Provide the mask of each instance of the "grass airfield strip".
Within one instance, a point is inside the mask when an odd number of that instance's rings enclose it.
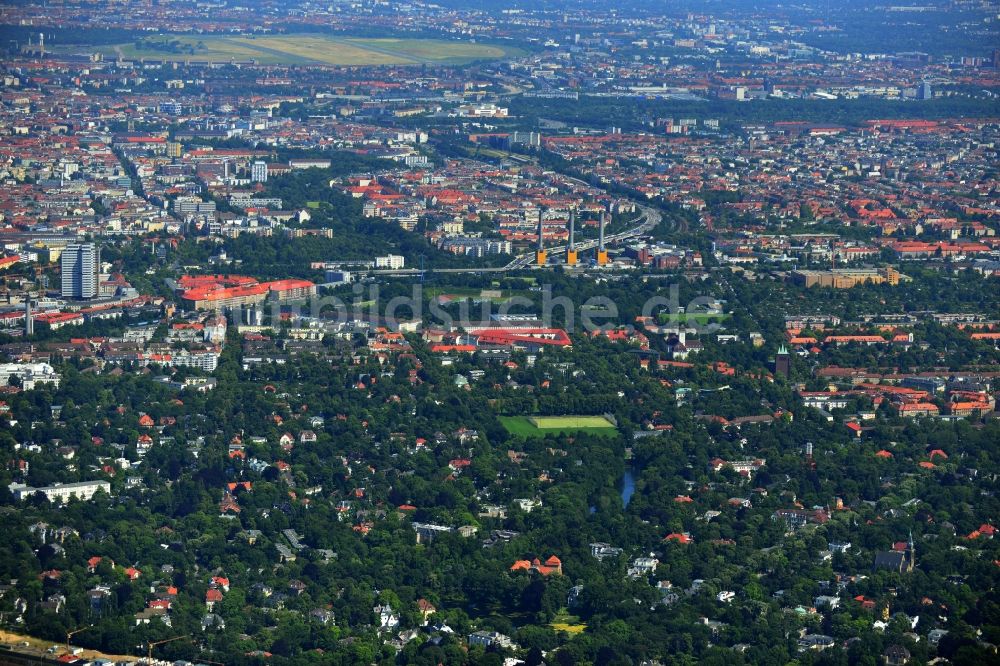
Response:
[[[109,58],[115,58],[175,61],[202,61],[221,62],[254,60],[261,64],[290,65],[312,64],[353,66],[374,65],[460,64],[482,59],[499,59],[518,54],[517,50],[493,45],[433,39],[350,38],[308,35],[237,36],[207,35],[200,36],[164,35],[148,38],[148,42],[172,43],[177,45],[177,51],[160,48],[136,48],[135,42],[99,47],[99,51]],[[57,49],[61,51],[80,51],[80,46],[67,46]]]

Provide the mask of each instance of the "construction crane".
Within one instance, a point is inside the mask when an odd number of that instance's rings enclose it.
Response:
[[[152,652],[154,647],[163,644],[186,638],[186,635],[181,635],[170,638],[157,641],[152,641],[148,642],[147,663],[152,663]]]
[[[66,632],[66,650],[69,651],[70,649],[70,640],[73,635],[80,633],[89,629],[93,627],[93,625],[87,625],[87,626]]]

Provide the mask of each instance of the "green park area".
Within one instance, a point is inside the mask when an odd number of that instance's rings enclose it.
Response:
[[[656,320],[659,325],[665,325],[670,323],[700,326],[707,326],[713,324],[723,324],[730,316],[730,314],[724,313],[676,313],[664,312],[657,315]]]

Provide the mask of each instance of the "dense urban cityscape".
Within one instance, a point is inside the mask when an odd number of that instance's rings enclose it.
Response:
[[[990,0],[898,5],[751,2],[406,2],[26,0],[0,3],[0,508],[0,664],[452,664],[553,665],[810,664],[1000,664],[1000,501],[997,496],[1000,461],[1000,6]]]

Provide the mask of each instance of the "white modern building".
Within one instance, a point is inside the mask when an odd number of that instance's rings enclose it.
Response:
[[[502,648],[514,648],[515,644],[509,636],[495,631],[477,631],[468,635],[468,643],[470,647],[476,645],[481,645],[487,648],[497,647]]]
[[[477,104],[463,105],[459,107],[458,112],[460,117],[485,118],[504,118],[508,116],[509,110],[505,107],[500,107],[491,103]]]
[[[168,365],[175,367],[193,367],[208,372],[213,372],[217,367],[220,354],[213,351],[193,351],[182,350],[172,353]]]
[[[405,258],[400,255],[388,255],[380,257],[376,257],[375,262],[375,269],[384,269],[397,270],[405,267]]]
[[[49,363],[2,363],[0,367],[0,386],[9,385],[11,378],[17,377],[23,390],[31,390],[40,384],[51,384],[57,389],[61,378]]]
[[[70,483],[43,487],[32,487],[20,484],[10,484],[9,488],[18,501],[23,501],[38,492],[43,493],[50,502],[67,502],[72,496],[84,501],[89,500],[100,490],[110,494],[111,487],[109,482],[101,480]]]
[[[266,162],[262,161],[256,161],[252,163],[251,172],[251,178],[252,182],[258,182],[262,183],[267,182],[268,174],[268,168]]]

